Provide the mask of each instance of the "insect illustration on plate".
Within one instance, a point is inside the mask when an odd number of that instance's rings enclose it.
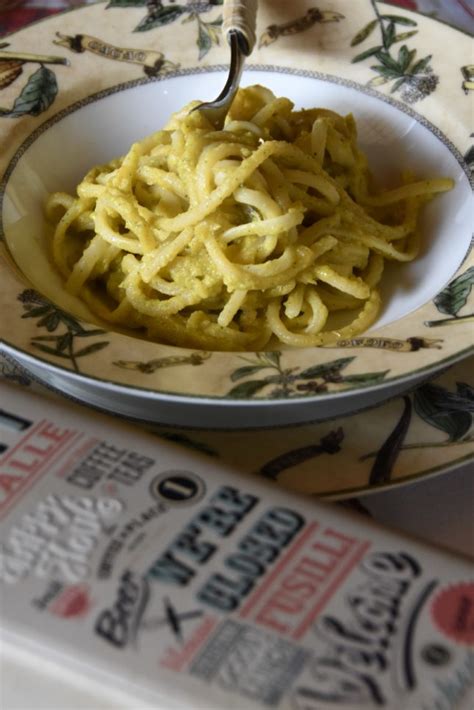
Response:
[[[308,30],[318,23],[338,22],[345,18],[341,13],[327,9],[322,10],[316,7],[308,9],[305,15],[281,24],[273,24],[267,27],[260,37],[259,43],[259,47],[265,47],[275,42],[281,37],[292,36]]]
[[[210,358],[212,353],[211,352],[194,352],[189,355],[181,356],[171,356],[159,358],[144,362],[140,361],[131,361],[119,360],[112,363],[120,368],[133,371],[137,371],[144,374],[153,374],[158,370],[164,368],[184,365],[189,364],[195,366],[203,364],[204,361]]]
[[[112,60],[141,66],[146,76],[152,77],[163,76],[177,69],[179,65],[167,60],[163,52],[147,49],[129,48],[119,47],[108,43],[101,39],[85,34],[78,34],[71,36],[57,32],[54,44],[65,47],[76,53],[83,53],[87,51],[104,58]]]

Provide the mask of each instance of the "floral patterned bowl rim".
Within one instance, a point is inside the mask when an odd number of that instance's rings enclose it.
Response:
[[[256,404],[337,398],[420,378],[467,356],[472,349],[474,254],[468,249],[458,270],[434,298],[401,319],[375,329],[336,348],[262,353],[204,353],[155,344],[99,328],[55,305],[27,284],[13,263],[5,239],[0,244],[0,307],[2,311],[0,338],[10,352],[31,356],[53,370],[160,397],[214,399],[228,404],[251,401]],[[0,167],[0,236],[8,236],[5,217],[8,192],[17,166],[49,128],[68,118],[75,110],[127,90],[176,77],[184,78],[221,69],[228,53],[219,43],[220,3],[157,4],[147,8],[141,0],[113,0],[107,4],[99,3],[55,16],[30,27],[10,36],[0,47]],[[258,26],[259,46],[249,65],[252,71],[269,68],[295,77],[321,79],[343,87],[356,87],[361,96],[376,98],[415,119],[442,142],[465,174],[474,162],[474,149],[469,124],[474,86],[474,67],[469,64],[471,43],[465,34],[423,16],[369,0],[356,4],[347,0],[307,3],[306,12],[297,14],[282,0],[261,7]],[[318,73],[314,72],[314,47],[318,48]],[[449,43],[449,56],[436,53]]]

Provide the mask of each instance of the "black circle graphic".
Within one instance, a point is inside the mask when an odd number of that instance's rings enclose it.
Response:
[[[201,478],[189,471],[175,471],[166,471],[153,480],[150,486],[150,492],[154,497],[165,501],[171,505],[183,505],[192,504],[201,499],[206,490],[205,485]]]
[[[448,648],[441,644],[436,643],[432,643],[427,645],[421,650],[421,655],[424,661],[430,665],[437,666],[442,666],[447,664],[451,658],[451,654]]]

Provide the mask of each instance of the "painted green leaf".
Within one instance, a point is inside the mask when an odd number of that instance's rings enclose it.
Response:
[[[436,387],[443,392],[438,392],[440,399],[440,407],[441,407],[448,411],[452,411],[469,412],[474,413],[474,400],[472,396],[472,390],[466,394],[459,391],[459,389],[455,392],[451,392],[448,390],[438,386]],[[422,391],[430,391],[433,395],[437,390],[430,389],[436,386],[435,385],[427,385],[421,386],[426,389]],[[464,383],[464,388],[469,387],[468,385]]]
[[[461,382],[456,382],[457,394],[463,398],[472,408],[470,411],[474,411],[474,387],[467,383]]]
[[[148,5],[148,0],[110,0],[107,5],[106,9],[117,7],[117,8],[134,7],[142,7]]]
[[[391,93],[395,93],[405,82],[407,79],[408,78],[404,76],[404,77],[399,78],[393,85],[391,88]]]
[[[361,384],[366,386],[376,384],[383,381],[387,374],[388,374],[389,370],[385,370],[387,371],[372,372],[354,375],[344,376],[344,383],[354,385]]]
[[[20,317],[24,318],[28,318],[32,317],[34,318],[39,317],[44,315],[51,310],[49,305],[44,305],[31,308]]]
[[[404,396],[404,408],[401,416],[396,425],[392,431],[378,451],[373,464],[369,477],[369,485],[376,485],[388,482],[390,480],[393,468],[396,462],[410,425],[412,413],[412,406],[409,396]]]
[[[356,357],[345,357],[347,358],[342,358],[322,364],[314,366],[300,372],[298,377],[305,379],[315,379],[326,375],[333,372],[338,372],[338,373],[348,366]]]
[[[230,377],[231,381],[235,382],[245,377],[255,374],[266,367],[265,365],[254,365],[250,366],[244,366],[232,372]]]
[[[44,316],[37,321],[37,327],[46,327],[49,332],[53,332],[56,328],[59,322],[56,314],[53,310],[49,308]]]
[[[62,358],[69,359],[69,356],[65,354],[60,352],[59,353],[57,349],[52,348],[41,343],[38,343],[33,341],[32,344],[35,348],[45,353],[56,356]]]
[[[54,332],[58,326],[60,321],[59,317],[57,313],[54,312],[46,318],[38,322],[38,326],[45,326],[48,332]]]
[[[72,333],[66,332],[65,334],[58,338],[57,344],[57,348],[59,352],[63,352],[72,346],[73,338]]]
[[[74,357],[81,357],[92,354],[99,351],[109,345],[108,341],[100,341],[89,345],[82,349],[74,353]]]
[[[423,72],[428,66],[432,58],[432,55],[427,55],[426,57],[420,60],[412,67],[411,72],[413,74],[417,74]]]
[[[78,337],[88,337],[100,335],[102,335],[107,332],[101,329],[92,329],[90,330],[82,330],[79,332],[75,332],[74,335]]]
[[[400,70],[393,70],[381,65],[374,65],[370,68],[378,73],[387,80],[400,78]]]
[[[397,61],[390,56],[388,52],[380,51],[376,56],[379,60],[383,66],[384,66],[395,71],[400,71],[400,67]]]
[[[415,31],[403,32],[405,33],[396,34],[394,38],[394,44],[400,42],[400,41],[404,41],[417,34],[418,30],[413,30]]]
[[[354,63],[360,62],[371,56],[378,54],[383,48],[381,45],[378,45],[361,53],[355,56],[350,62]]]
[[[406,45],[401,45],[403,46],[399,49],[398,56],[398,63],[401,69],[405,72],[414,56],[414,52],[415,51],[411,52]]]
[[[469,295],[474,284],[474,266],[456,278],[444,289],[435,297],[434,302],[439,311],[448,315],[456,316],[461,309],[466,305]]]
[[[355,35],[351,42],[351,46],[355,46],[361,43],[371,34],[378,24],[378,20],[374,20],[370,22]]]
[[[468,432],[472,424],[472,414],[464,408],[463,399],[440,386],[429,383],[418,388],[414,394],[414,403],[417,414],[428,424],[446,433],[451,441],[458,441]]]
[[[244,382],[231,389],[228,393],[228,395],[237,398],[241,398],[243,399],[252,396],[262,389],[268,384],[267,380],[253,380]]]
[[[58,88],[55,73],[45,66],[40,66],[37,71],[30,76],[27,83],[15,101],[10,115],[13,117],[28,115],[36,116],[45,111],[51,106],[57,94]]]
[[[204,23],[200,22],[198,32],[197,45],[199,49],[199,60],[201,60],[209,51],[212,47],[212,38],[210,33],[207,27]]]
[[[42,336],[34,336],[34,340],[37,342],[57,342],[58,340],[61,336],[53,335],[46,335]]]
[[[77,319],[65,312],[58,309],[58,315],[65,326],[71,330],[77,335],[86,335],[87,333],[83,327]]]
[[[164,26],[172,23],[187,11],[186,6],[176,5],[170,5],[162,8],[157,12],[148,15],[144,18],[141,21],[134,30],[134,32],[141,32],[148,31],[157,27]]]
[[[280,363],[281,356],[281,352],[279,351],[269,351],[262,354],[264,355],[264,359],[270,363],[275,365],[278,367]]]
[[[396,32],[395,31],[395,25],[392,21],[388,26],[385,31],[384,38],[385,46],[388,48],[392,45],[395,37]]]
[[[390,80],[389,78],[385,78],[382,76],[377,76],[373,78],[368,82],[368,86],[377,86],[377,87],[385,84],[389,82]]]
[[[408,18],[402,16],[394,15],[381,15],[382,19],[388,20],[396,24],[398,24],[410,26],[417,26],[416,22]]]

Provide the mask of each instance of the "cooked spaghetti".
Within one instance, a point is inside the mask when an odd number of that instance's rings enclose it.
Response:
[[[174,345],[212,350],[259,350],[277,340],[289,346],[322,346],[367,330],[378,314],[380,298],[377,288],[387,259],[406,262],[415,258],[419,249],[419,218],[421,206],[436,193],[451,189],[454,181],[442,178],[417,181],[411,173],[402,175],[402,186],[384,193],[374,189],[366,158],[358,147],[355,122],[351,115],[343,117],[325,108],[295,111],[291,100],[275,97],[268,89],[256,86],[239,90],[223,129],[216,131],[199,111],[190,112],[189,106],[173,116],[166,128],[133,145],[126,156],[91,170],[77,187],[77,196],[55,192],[47,202],[47,215],[55,224],[51,254],[70,291],[83,299],[97,316],[120,327],[139,329],[151,339]],[[329,325],[334,311],[343,311],[350,321],[335,330]]]

